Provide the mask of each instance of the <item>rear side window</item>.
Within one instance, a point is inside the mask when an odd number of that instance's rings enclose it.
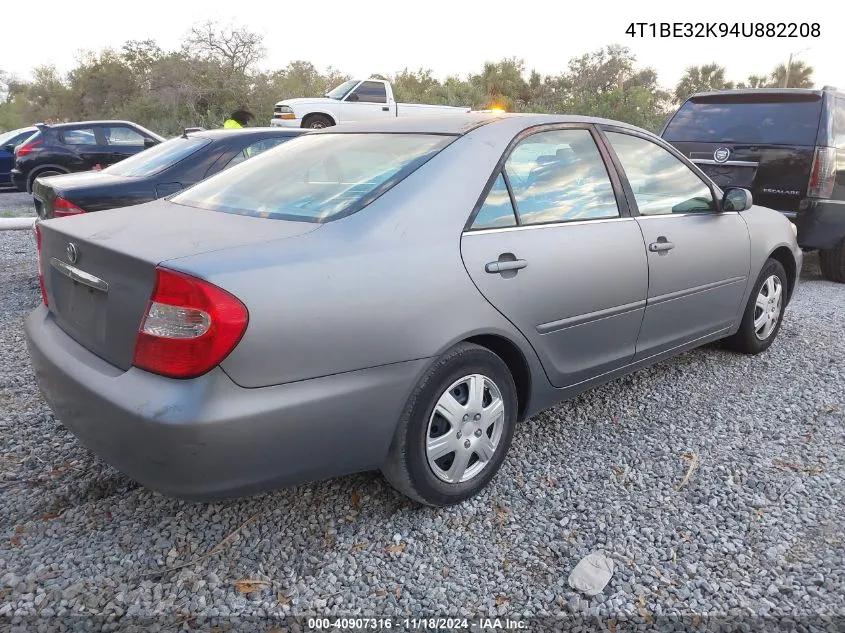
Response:
[[[834,129],[835,147],[841,150],[845,150],[845,98],[841,97],[837,97],[835,107]]]
[[[60,134],[62,142],[68,145],[97,145],[95,132],[93,128],[86,128],[82,129],[63,130]]]
[[[123,160],[103,170],[103,173],[127,177],[142,177],[152,175],[186,158],[211,142],[207,139],[178,137],[161,143]]]
[[[717,143],[724,142],[806,146],[815,146],[821,114],[822,101],[819,95],[755,95],[730,95],[702,98],[693,98],[684,103],[665,129],[662,137],[671,142],[700,142]]]
[[[514,197],[514,202],[521,224],[536,224],[619,217],[619,211],[610,179],[602,158],[590,132],[583,129],[571,129],[542,132],[527,137],[515,148],[505,164],[505,169]]]
[[[276,219],[316,222],[323,222],[350,214],[364,207],[409,175],[452,141],[455,137],[421,134],[356,134],[331,133],[302,136],[288,141],[272,152],[267,152],[203,181],[171,199],[174,203],[222,212]]]
[[[472,229],[486,229],[508,227],[517,225],[511,200],[503,175],[500,173],[487,196],[472,225]]]

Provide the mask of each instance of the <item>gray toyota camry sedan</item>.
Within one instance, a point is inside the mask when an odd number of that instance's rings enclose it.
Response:
[[[802,257],[789,222],[779,213],[752,205],[751,193],[742,189],[721,190],[681,154],[649,132],[617,122],[573,116],[480,114],[361,122],[300,137],[168,198],[136,207],[41,222],[37,230],[43,303],[26,320],[27,339],[40,387],[59,420],[105,461],[151,489],[192,500],[226,497],[378,468],[397,489],[423,504],[446,505],[462,501],[485,487],[503,464],[518,421],[598,384],[719,338],[738,352],[757,354],[773,343],[798,278]]]

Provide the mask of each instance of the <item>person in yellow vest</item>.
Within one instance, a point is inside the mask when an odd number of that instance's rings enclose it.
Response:
[[[229,118],[224,123],[223,127],[227,129],[238,128],[242,128],[246,126],[251,119],[254,119],[254,115],[246,108],[239,108],[233,112]]]

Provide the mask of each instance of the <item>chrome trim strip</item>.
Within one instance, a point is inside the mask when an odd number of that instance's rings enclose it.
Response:
[[[52,267],[72,280],[104,293],[108,293],[109,286],[107,282],[76,267],[70,265],[56,258],[51,258],[50,262]]]
[[[746,277],[735,277],[732,278],[670,293],[648,299],[648,306],[658,305],[665,302],[722,287],[746,281]]]
[[[730,214],[737,214],[740,212],[732,211],[702,211],[701,212],[673,213],[642,215],[636,216],[636,220],[662,219],[673,218],[696,217],[718,216]]]
[[[589,313],[563,319],[535,326],[538,334],[545,334],[576,326],[590,322],[613,317],[643,309],[646,305],[646,301],[642,300]]]
[[[496,228],[472,230],[467,230],[462,233],[463,236],[478,235],[493,233],[534,229],[555,228],[565,226],[626,221],[633,221],[634,217],[617,217],[615,218],[607,218],[553,222],[541,224],[516,226]]]
[[[728,166],[734,166],[757,167],[759,166],[759,162],[735,160],[734,161],[730,160],[720,163],[712,159],[690,159],[694,164],[701,165]]]

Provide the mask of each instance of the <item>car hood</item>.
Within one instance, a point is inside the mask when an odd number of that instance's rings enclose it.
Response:
[[[340,101],[325,97],[315,97],[313,98],[299,98],[289,99],[277,102],[276,106],[281,106],[285,105],[289,106],[323,104],[335,104],[340,103]]]

